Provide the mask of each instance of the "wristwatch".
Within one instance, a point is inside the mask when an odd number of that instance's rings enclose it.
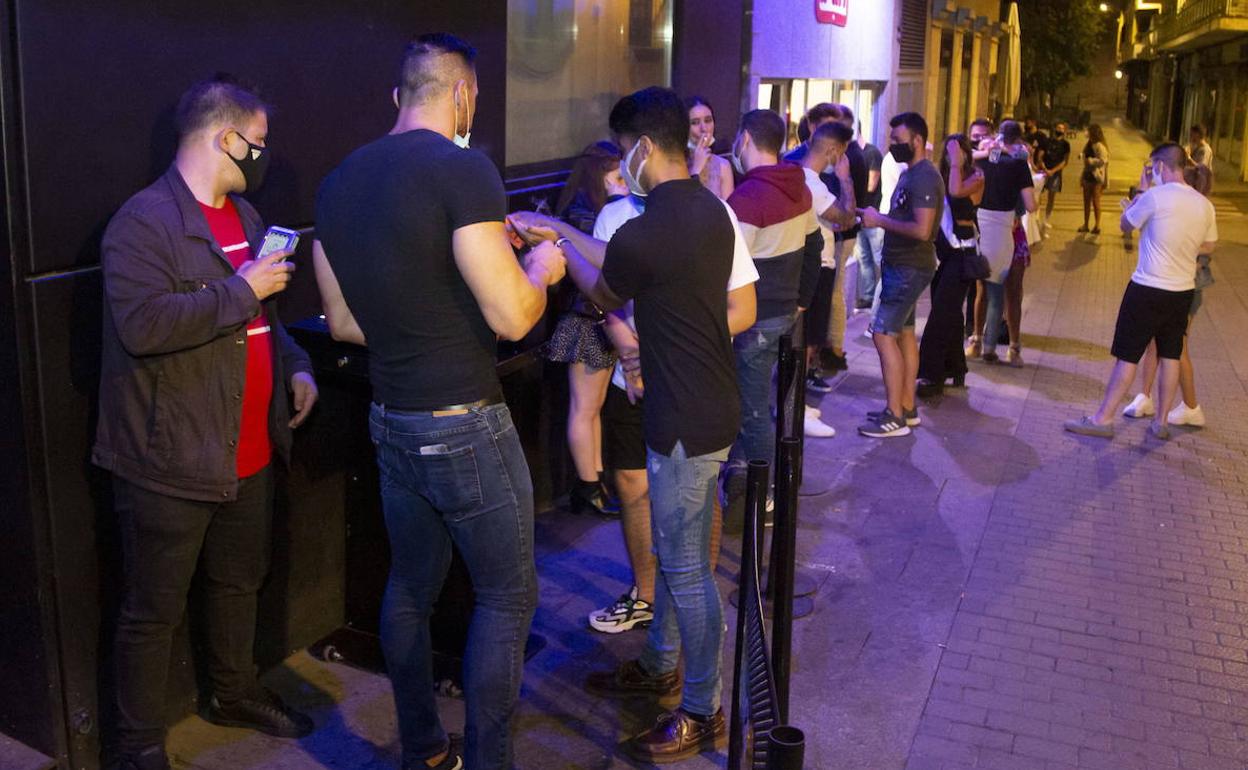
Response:
[[[560,237],[554,241],[554,245],[558,248],[562,250],[564,245],[571,242],[569,238],[565,237]]]

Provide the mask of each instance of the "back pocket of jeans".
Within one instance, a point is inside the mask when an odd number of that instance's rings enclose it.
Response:
[[[482,504],[482,490],[474,448],[468,445],[445,451],[445,445],[434,445],[422,451],[403,451],[412,470],[416,488],[442,515],[458,518],[470,513]]]

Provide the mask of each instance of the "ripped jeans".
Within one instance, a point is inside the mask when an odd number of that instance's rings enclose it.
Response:
[[[736,336],[733,341],[742,409],[742,428],[731,452],[732,474],[743,474],[749,460],[759,459],[774,463],[776,430],[772,415],[773,391],[773,374],[778,358],[780,338],[794,328],[796,313],[759,320],[747,330]],[[796,419],[803,419],[800,413]]]
[[[722,464],[727,458],[728,449],[690,458],[679,441],[668,456],[647,449],[647,474],[650,487],[652,536],[657,559],[655,614],[639,663],[646,672],[656,676],[676,670],[683,647],[685,661],[682,709],[695,715],[710,716],[720,710],[724,624],[721,601],[708,556],[717,479]]]

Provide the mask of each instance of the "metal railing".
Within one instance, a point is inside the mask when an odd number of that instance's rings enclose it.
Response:
[[[769,655],[762,584],[764,525],[771,464],[765,460],[750,461],[746,481],[745,516],[737,600],[738,608],[731,722],[727,770],[742,770],[746,752],[747,727],[750,741],[748,768],[755,770],[802,770],[804,759],[804,733],[788,725],[796,546],[797,506],[802,473],[803,441],[787,434],[794,428],[801,437],[801,419],[804,413],[804,355],[795,355],[792,338],[786,335],[781,339],[778,373],[775,521],[766,592],[772,608],[772,645]]]
[[[1176,13],[1166,13],[1158,19],[1154,44],[1160,46],[1181,37],[1210,27],[1220,19],[1229,18],[1248,19],[1248,0],[1190,0]]]

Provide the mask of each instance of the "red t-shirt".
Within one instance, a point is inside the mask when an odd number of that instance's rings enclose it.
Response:
[[[263,312],[247,326],[245,383],[242,394],[242,416],[237,445],[236,468],[239,478],[245,478],[263,470],[271,460],[272,445],[269,433],[269,411],[273,388],[272,345],[269,321]],[[253,258],[236,206],[228,197],[224,206],[218,209],[199,203],[214,238],[236,270],[245,262]]]

